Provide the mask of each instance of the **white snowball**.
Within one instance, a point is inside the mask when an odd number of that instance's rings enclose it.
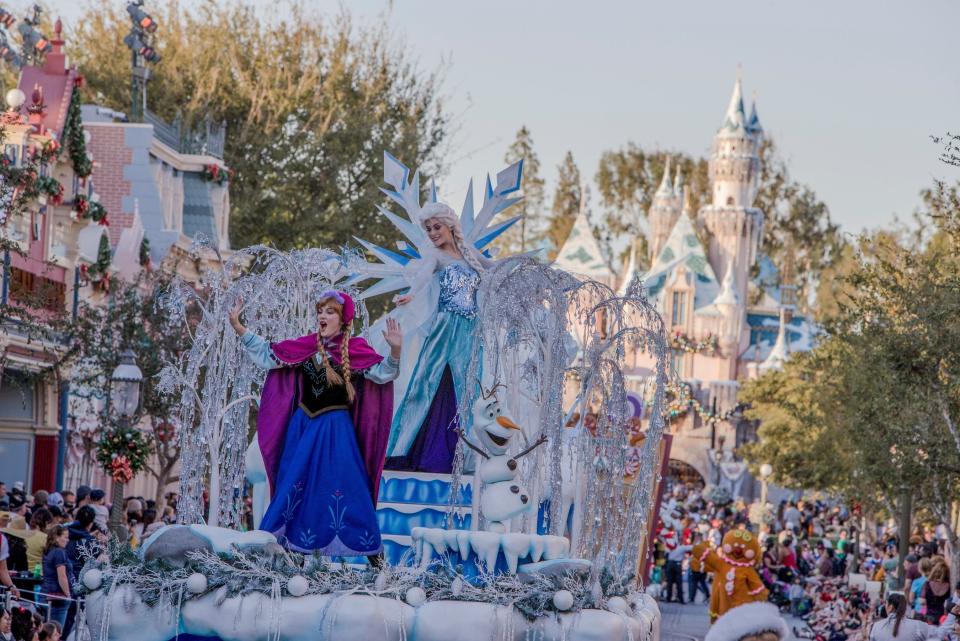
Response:
[[[561,611],[569,610],[574,605],[574,596],[569,590],[559,590],[554,594],[553,599],[554,606]]]
[[[295,575],[288,580],[287,585],[287,592],[294,597],[300,597],[307,593],[309,586],[308,580],[303,575]]]
[[[418,607],[426,602],[426,592],[421,588],[416,586],[408,589],[405,596],[405,599],[408,604],[414,607]]]
[[[607,609],[612,612],[620,614],[627,612],[629,606],[627,602],[623,597],[615,596],[607,600]]]
[[[186,587],[188,591],[194,594],[199,594],[206,591],[208,584],[207,578],[202,573],[193,573],[186,579]]]
[[[99,589],[103,581],[103,574],[101,570],[93,568],[83,574],[82,581],[85,587],[92,591]]]

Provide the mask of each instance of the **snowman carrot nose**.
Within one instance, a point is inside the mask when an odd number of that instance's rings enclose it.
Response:
[[[496,422],[501,426],[509,429],[520,430],[522,429],[511,420],[504,416],[498,416]]]

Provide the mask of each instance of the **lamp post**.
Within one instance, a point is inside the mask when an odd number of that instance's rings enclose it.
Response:
[[[114,410],[117,414],[122,428],[129,428],[131,421],[139,406],[140,392],[140,385],[143,378],[142,372],[137,365],[134,352],[127,348],[121,355],[120,362],[112,373],[111,402]],[[112,488],[112,506],[109,525],[111,532],[122,540],[124,536],[124,532],[122,524],[123,496],[123,483],[114,478]]]
[[[765,463],[760,466],[761,492],[760,502],[764,507],[767,503],[768,491],[768,480],[774,471],[772,467],[769,463]]]

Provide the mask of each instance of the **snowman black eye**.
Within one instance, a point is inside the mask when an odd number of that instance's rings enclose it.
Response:
[[[513,493],[519,493],[519,487],[515,485],[511,485],[513,486],[510,486],[510,491]]]

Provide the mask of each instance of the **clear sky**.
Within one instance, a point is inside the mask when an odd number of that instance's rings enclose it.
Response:
[[[793,177],[815,189],[847,232],[888,223],[895,214],[906,218],[918,207],[918,192],[937,178],[960,179],[960,173],[939,163],[930,135],[960,130],[960,46],[955,38],[960,8],[958,0],[846,0],[794,2],[759,0],[702,0],[653,2],[598,0],[395,0],[390,18],[425,70],[447,61],[445,90],[460,124],[449,175],[440,187],[442,195],[460,205],[468,178],[501,169],[504,152],[521,124],[530,127],[546,178],[552,182],[563,154],[570,149],[585,175],[593,177],[601,153],[633,141],[641,146],[706,155],[729,98],[739,64],[747,97],[756,92],[761,122],[788,160]],[[359,21],[372,20],[387,7],[385,0],[343,0]],[[75,0],[53,0],[49,5],[69,17],[76,15]],[[337,12],[342,4],[336,0],[306,0],[321,11]],[[254,0],[265,8],[282,3]]]

